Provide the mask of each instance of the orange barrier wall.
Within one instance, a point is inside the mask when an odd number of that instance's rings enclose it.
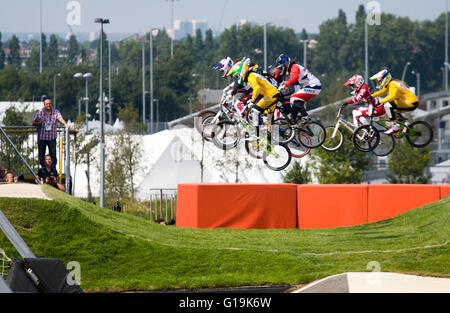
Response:
[[[320,228],[339,227],[357,225],[367,222],[368,207],[367,203],[368,185],[299,185],[297,197],[298,201],[298,226],[303,229],[314,228]]]
[[[219,227],[248,229],[253,228],[259,229],[266,228],[321,228],[340,227],[356,225],[388,219],[412,209],[434,202],[450,194],[450,186],[446,185],[304,185],[278,184],[179,184],[178,189],[177,214],[177,226],[196,228],[215,228]]]
[[[369,208],[368,213],[368,222],[374,222],[394,217],[412,209],[440,200],[441,187],[438,185],[370,185],[368,199]]]
[[[177,226],[199,228],[213,228],[222,227],[247,229],[248,228],[297,228],[297,185],[285,184],[263,184],[259,185],[253,184],[179,184],[178,189],[177,214]]]
[[[440,199],[442,199],[449,195],[450,195],[450,185],[441,185],[440,188]]]

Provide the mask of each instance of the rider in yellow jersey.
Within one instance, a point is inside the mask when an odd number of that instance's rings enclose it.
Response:
[[[392,80],[392,75],[385,69],[371,77],[371,80],[376,80],[379,91],[372,94],[372,97],[380,97],[389,94],[379,102],[383,105],[388,116],[393,123],[392,127],[384,133],[390,134],[399,130],[399,125],[395,123],[396,119],[395,111],[402,111],[409,112],[413,111],[418,107],[419,99],[410,91],[405,83],[399,80]]]
[[[254,104],[252,110],[252,124],[257,126],[258,124],[260,113],[266,110],[271,114],[275,110],[277,101],[280,99],[281,95],[277,88],[271,84],[266,77],[254,71],[250,65],[251,63],[249,58],[245,58],[242,60],[235,63],[230,71],[230,75],[238,77],[240,84],[248,83],[253,90],[252,95],[252,103]]]

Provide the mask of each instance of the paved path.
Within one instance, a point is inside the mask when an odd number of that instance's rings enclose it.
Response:
[[[4,184],[0,183],[0,197],[28,198],[38,198],[42,199],[53,200],[46,196],[42,190],[40,185],[36,184],[20,183],[8,184]]]
[[[450,293],[450,278],[442,278],[426,277],[393,273],[375,272],[350,272],[331,276],[312,283],[291,293]]]

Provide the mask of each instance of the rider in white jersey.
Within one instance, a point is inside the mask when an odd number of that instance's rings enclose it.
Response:
[[[293,85],[295,89],[294,93],[290,96],[291,114],[291,119],[292,123],[296,123],[297,115],[300,112],[302,120],[311,120],[305,108],[305,102],[316,96],[321,92],[322,86],[320,80],[304,67],[292,61],[288,55],[282,54],[276,59],[276,66],[280,71],[281,78],[288,74],[290,76],[289,80],[282,83],[278,89],[281,91],[290,86]]]

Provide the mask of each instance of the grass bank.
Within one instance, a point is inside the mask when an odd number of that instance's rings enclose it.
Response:
[[[10,220],[35,254],[40,257],[57,257],[65,262],[78,261],[81,265],[81,285],[87,291],[152,290],[159,289],[230,287],[256,285],[303,284],[327,276],[344,272],[367,271],[368,262],[375,261],[380,264],[381,271],[444,277],[450,277],[450,250],[448,244],[450,236],[450,197],[387,220],[376,223],[344,228],[305,230],[294,229],[284,230],[193,229],[159,225],[144,218],[111,211],[72,197],[50,187],[44,186],[44,192],[55,201],[31,199],[0,198],[0,208]],[[0,246],[10,256],[19,256],[4,236],[0,233]]]

